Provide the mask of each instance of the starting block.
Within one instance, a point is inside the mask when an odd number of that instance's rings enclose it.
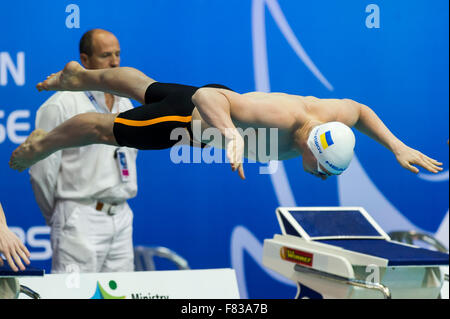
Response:
[[[449,254],[393,241],[362,207],[280,207],[275,211],[281,228],[281,235],[276,234],[273,239],[264,240],[263,264],[268,268],[294,281],[298,285],[297,298],[344,298],[348,299],[375,298],[439,298],[444,279],[448,281]]]

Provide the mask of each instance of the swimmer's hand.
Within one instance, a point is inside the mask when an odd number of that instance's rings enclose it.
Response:
[[[441,168],[442,163],[435,160],[414,149],[413,149],[403,144],[397,148],[394,152],[397,159],[401,166],[416,174],[419,173],[419,169],[414,165],[420,166],[428,171],[433,173],[437,173],[443,170],[442,166]]]
[[[232,133],[227,140],[226,151],[227,157],[231,165],[232,171],[238,171],[239,176],[244,180],[245,176],[243,166],[244,149],[245,145],[242,136],[238,133]]]
[[[28,265],[30,264],[29,258],[30,254],[28,250],[16,235],[4,224],[0,224],[0,252],[5,256],[6,260],[13,271],[17,272],[19,269],[23,271],[25,267],[22,260]],[[3,266],[4,263],[2,258],[0,258],[0,266]]]

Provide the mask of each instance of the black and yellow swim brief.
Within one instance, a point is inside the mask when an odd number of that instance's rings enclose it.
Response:
[[[190,135],[191,146],[193,144],[191,127],[192,113],[195,107],[192,101],[192,97],[199,87],[168,83],[154,82],[146,89],[145,100],[146,104],[119,114],[115,120],[113,130],[117,143],[121,146],[125,146],[145,150],[156,150],[169,148],[178,143],[182,139],[175,140],[171,139],[171,132],[177,128],[185,128]],[[230,89],[224,86],[215,84],[210,84],[203,87],[210,87]]]

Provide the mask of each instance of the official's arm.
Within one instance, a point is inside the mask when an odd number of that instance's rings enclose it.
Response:
[[[46,220],[50,217],[53,211],[55,202],[55,194],[57,178],[61,163],[61,152],[57,152],[32,166],[29,171],[33,192],[38,205]],[[52,104],[43,106],[37,113],[36,120],[36,127],[44,130],[49,131],[63,122],[62,110],[60,105]]]
[[[22,260],[28,265],[30,262],[29,260],[30,254],[28,250],[20,240],[7,226],[6,219],[1,203],[0,204],[0,254],[4,255],[9,265],[13,271],[25,270],[25,266],[23,265]],[[3,260],[4,259],[0,258],[0,266],[3,266]]]

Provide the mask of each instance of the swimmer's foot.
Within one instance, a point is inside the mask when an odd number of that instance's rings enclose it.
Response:
[[[48,76],[46,80],[37,84],[38,91],[44,91],[42,90],[51,91],[76,91],[83,90],[81,77],[84,71],[86,71],[77,61],[72,61],[67,63],[63,70]]]
[[[11,168],[19,171],[20,172],[28,168],[40,160],[45,158],[45,154],[39,149],[39,141],[47,135],[47,132],[41,129],[37,129],[31,133],[24,143],[21,144],[12,154],[9,164]]]

